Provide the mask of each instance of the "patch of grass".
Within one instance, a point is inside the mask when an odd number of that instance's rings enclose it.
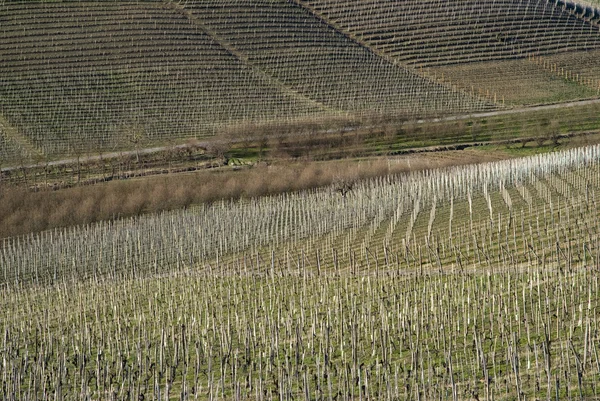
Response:
[[[505,149],[506,152],[514,156],[518,157],[522,157],[539,154],[549,153],[554,151],[558,151],[562,148],[559,146],[546,144],[541,146],[507,146]]]
[[[496,97],[497,101],[508,106],[516,106],[542,104],[570,101],[597,96],[597,91],[593,89],[562,78],[546,71],[526,59],[488,62],[442,66],[431,69],[439,76],[444,75],[447,79],[468,91],[472,88],[476,91],[481,90]],[[568,63],[577,59],[577,54],[571,58],[572,52],[560,59],[563,66],[575,67],[575,63]],[[519,75],[519,84],[515,85],[515,74]],[[582,52],[582,57],[588,53]]]
[[[543,154],[561,150],[563,148],[559,145],[545,144],[541,146],[530,144],[523,146],[521,144],[499,145],[485,145],[472,148],[479,152],[486,152],[503,153],[512,157],[524,157],[539,154]]]

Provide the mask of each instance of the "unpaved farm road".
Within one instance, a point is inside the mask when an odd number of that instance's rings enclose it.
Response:
[[[482,118],[491,117],[514,114],[519,114],[538,111],[543,111],[577,107],[595,104],[600,104],[600,99],[589,99],[591,100],[576,101],[570,102],[536,106],[501,110],[486,112],[461,115],[439,118],[434,119],[418,120],[418,123],[435,122],[454,121],[475,118]]]
[[[64,159],[42,163],[33,164],[22,166],[17,166],[3,167],[0,171],[5,172],[17,170],[24,168],[26,169],[30,168],[50,166],[56,166],[69,165],[79,163],[86,163],[96,161],[112,159],[123,157],[147,154],[157,153],[169,150],[180,149],[186,149],[191,145],[185,144],[181,144],[179,145],[147,148],[130,151],[111,152],[98,155],[83,156],[79,158],[74,158]],[[205,147],[209,145],[208,141],[194,144],[194,146]]]
[[[476,118],[483,118],[540,111],[554,110],[584,106],[595,104],[600,104],[600,99],[594,99],[554,104],[510,109],[468,114],[438,118],[417,120],[418,124],[437,122],[441,122],[465,120]],[[31,168],[49,166],[56,166],[69,165],[77,163],[86,163],[109,159],[162,152],[174,149],[185,149],[191,145],[185,144],[178,145],[148,148],[130,151],[114,152],[105,153],[100,155],[84,156],[86,157],[64,159],[43,163],[34,164],[23,166],[10,166],[1,168],[0,172],[7,172],[25,168]],[[211,142],[194,143],[194,147],[206,147],[210,146]],[[347,131],[351,131],[356,128],[348,128]]]

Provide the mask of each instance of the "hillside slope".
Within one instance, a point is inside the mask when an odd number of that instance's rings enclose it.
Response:
[[[160,214],[47,232],[3,241],[0,254],[0,324],[2,328],[3,379],[0,383],[2,399],[91,399],[174,400],[381,400],[598,400],[600,253],[600,147],[596,146],[508,161],[405,174],[357,183],[344,199],[333,188],[239,201],[219,202]]]
[[[567,53],[581,55],[600,50],[600,12],[589,6],[560,1],[530,0],[511,0],[489,1],[468,0],[448,1],[433,0],[417,1],[395,0],[390,1],[368,0],[357,2],[349,0],[300,0],[295,1],[349,36],[398,62],[451,82],[466,90],[481,93],[518,105],[552,102],[595,96],[600,90],[600,69],[597,62],[590,62],[591,70],[584,75],[576,71],[580,64],[576,57],[557,60],[553,57]]]
[[[4,61],[0,66],[0,110],[11,123],[46,154],[65,153],[93,147],[126,146],[139,141],[186,137],[213,133],[216,125],[243,119],[274,119],[317,114],[327,111],[319,103],[278,86],[271,77],[258,73],[177,12],[156,2],[27,2],[27,4],[6,3],[0,15],[0,57]]]
[[[468,113],[501,108],[506,104],[523,105],[595,97],[600,90],[595,52],[600,52],[599,18],[584,7],[568,7],[542,1],[383,1],[312,0],[308,1],[267,0],[237,1],[230,0],[158,1],[32,1],[1,2],[0,16],[0,163],[30,157],[39,159],[168,143],[186,138],[213,136],[234,127],[266,123],[291,123],[351,116],[380,115],[411,118]]]
[[[188,2],[189,10],[173,2],[51,2],[30,1],[4,3],[0,8],[0,64],[0,111],[21,136],[27,138],[42,155],[51,155],[84,152],[90,149],[124,148],[172,139],[214,135],[222,126],[342,115],[359,112],[421,115],[490,109],[492,104],[446,86],[382,59],[324,24],[312,15],[286,1],[220,2]],[[10,152],[11,136],[3,130],[2,154]]]
[[[506,0],[487,2],[472,0],[444,1],[436,0],[416,1],[396,0],[392,1],[366,0],[359,3],[351,0],[310,0],[297,2],[309,5],[313,10],[366,43],[390,55],[404,64],[422,67],[482,61],[522,58],[530,54],[543,55],[566,51],[600,49],[600,16],[582,8],[568,7],[566,3],[541,0]]]
[[[241,53],[252,64],[274,77],[293,90],[334,109],[353,112],[366,111],[385,113],[397,113],[420,114],[481,110],[489,107],[484,103],[427,78],[420,76],[412,70],[399,66],[379,57],[367,48],[360,46],[302,9],[284,0],[254,0],[251,7],[239,5],[239,0],[206,0],[189,3],[187,8],[193,12],[193,17],[200,21],[219,38]]]

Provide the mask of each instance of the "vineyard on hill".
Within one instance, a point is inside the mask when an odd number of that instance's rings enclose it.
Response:
[[[599,395],[600,359],[598,276],[600,257],[598,210],[600,150],[597,146],[515,160],[392,176],[360,183],[342,194],[336,187],[259,199],[219,203],[178,211],[4,240],[0,249],[0,324],[3,367],[0,393],[3,399],[207,399],[395,400],[402,399],[597,399]]]
[[[221,137],[225,133],[263,124],[303,124],[317,120],[326,131],[330,120],[379,116],[406,120],[487,111],[510,107],[597,97],[600,91],[598,56],[600,52],[599,14],[590,6],[577,6],[568,2],[526,1],[374,1],[312,0],[307,1],[261,0],[239,2],[227,0],[191,1],[31,1],[1,2],[0,11],[0,162],[37,161],[104,151],[130,149],[177,142],[189,138]]]
[[[600,400],[600,144],[600,13],[600,1],[528,0],[18,0],[0,2],[0,400],[312,401],[485,400]]]
[[[358,2],[340,0],[298,0],[306,7],[356,40],[403,65],[408,65],[429,75],[453,83],[465,91],[488,96],[512,104],[527,104],[597,95],[600,90],[600,68],[596,62],[600,48],[600,13],[589,6],[582,6],[563,1],[549,2],[544,0],[524,1],[509,0],[489,2],[466,0],[448,2],[439,0],[417,1],[382,1],[374,0]],[[584,63],[587,70],[580,72],[581,61],[577,58],[589,54],[589,60]],[[560,94],[563,98],[552,99]]]

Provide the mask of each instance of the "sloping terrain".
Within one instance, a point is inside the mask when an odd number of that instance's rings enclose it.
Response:
[[[259,118],[273,119],[316,114],[326,111],[319,103],[285,90],[271,78],[255,71],[176,11],[157,2],[28,2],[4,4],[0,16],[0,58],[0,109],[11,124],[47,154],[64,153],[86,148],[131,145],[137,141],[214,134],[214,125],[235,120]]]
[[[600,189],[600,147],[596,146],[521,159],[393,176],[357,183],[344,198],[332,188],[242,201],[222,202],[155,215],[53,231],[0,242],[0,321],[3,367],[0,396],[4,400],[38,399],[209,400],[476,400],[597,400],[599,391],[600,309],[600,210],[596,196]]]
[[[600,16],[574,6],[569,7],[563,2],[550,2],[543,0],[508,0],[490,1],[464,0],[452,1],[430,0],[394,0],[390,1],[368,0],[357,2],[350,0],[310,0],[298,2],[309,5],[313,10],[355,37],[405,64],[421,67],[494,60],[502,60],[525,57],[529,54],[553,54],[558,52],[596,49],[600,48],[600,38],[598,24]]]
[[[504,99],[508,104],[525,105],[597,96],[599,89],[598,73],[578,76],[575,71],[579,65],[578,58],[584,57],[588,52],[600,49],[600,12],[589,6],[560,1],[532,0],[528,1],[514,0],[489,1],[483,2],[474,0],[442,1],[438,0],[416,1],[395,0],[391,1],[368,0],[359,2],[347,0],[309,0],[299,2],[326,21],[360,42],[404,65],[409,66],[456,85],[467,92],[482,93],[497,101]],[[544,63],[538,59],[567,54],[558,62],[548,60]]]
[[[212,135],[223,125],[337,115],[356,112],[401,113],[420,115],[490,109],[493,105],[429,79],[382,59],[321,22],[306,11],[285,1],[221,2],[188,2],[189,10],[170,2],[49,2],[29,1],[4,3],[0,8],[0,80],[0,110],[11,125],[45,154],[50,155],[114,147],[133,147],[139,144],[179,138]]]
[[[193,17],[199,20],[218,37],[239,51],[252,64],[274,77],[293,90],[334,109],[353,112],[361,111],[407,113],[442,113],[451,110],[456,112],[487,108],[484,103],[417,74],[413,71],[396,65],[375,55],[368,49],[357,44],[302,9],[283,0],[253,0],[252,7],[242,6],[236,0],[209,0],[190,3],[187,8],[193,11]]]
[[[527,105],[595,97],[600,91],[594,52],[600,51],[599,16],[591,7],[537,0],[523,1],[436,1],[256,0],[240,2],[231,0],[157,1],[33,1],[1,2],[0,9],[0,163],[27,158],[48,158],[112,150],[129,149],[215,135],[229,129],[266,123],[296,123],[342,117],[381,115],[408,118],[461,114],[502,108],[506,105]]]
[[[472,63],[456,64],[428,69],[431,74],[444,77],[444,80],[451,82],[468,91],[492,97],[507,105],[532,105],[563,102],[578,99],[594,97],[598,95],[598,89],[566,78],[526,59],[514,59]],[[561,53],[547,58],[551,60],[560,59],[570,64],[574,68],[569,73],[576,75],[575,71],[586,68],[580,64],[578,68],[575,62],[579,55],[588,58],[593,52],[579,52],[575,53]],[[600,77],[597,72],[586,76]]]

